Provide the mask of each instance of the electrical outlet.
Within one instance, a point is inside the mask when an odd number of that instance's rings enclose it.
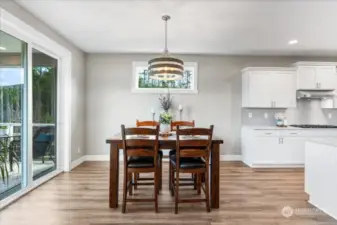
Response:
[[[267,119],[268,119],[268,113],[264,113],[264,118]]]
[[[81,150],[79,146],[77,152],[80,153],[81,153]]]
[[[330,112],[328,115],[329,120],[330,119],[332,118],[332,114]]]
[[[249,112],[248,115],[249,118],[252,118],[253,117],[253,113]]]

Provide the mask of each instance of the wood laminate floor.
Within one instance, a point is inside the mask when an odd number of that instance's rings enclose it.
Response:
[[[207,213],[204,204],[180,204],[179,215],[173,214],[173,200],[167,189],[167,172],[164,174],[164,185],[159,200],[160,213],[156,214],[152,203],[128,203],[126,214],[122,214],[120,208],[115,210],[108,208],[108,162],[85,162],[70,173],[64,173],[51,180],[0,212],[0,225],[102,225],[131,224],[150,225],[154,224],[167,225],[269,225],[287,224],[292,225],[337,225],[337,221],[316,209],[306,201],[308,197],[304,192],[304,174],[303,169],[265,169],[253,170],[240,163],[221,162],[221,190],[220,209]],[[152,195],[152,186],[142,186],[135,194],[136,198],[139,194]],[[282,209],[288,206],[295,209],[293,215],[287,218],[282,215]],[[182,196],[193,195],[194,191],[184,186],[185,190],[181,192]],[[167,171],[167,164],[165,164],[165,170]],[[122,186],[122,179],[119,185]]]

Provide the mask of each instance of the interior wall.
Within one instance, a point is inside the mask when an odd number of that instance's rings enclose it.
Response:
[[[199,94],[175,94],[173,98],[173,112],[177,113],[178,104],[184,105],[183,119],[195,120],[197,126],[207,126],[211,124],[215,124],[215,135],[225,140],[221,148],[221,155],[236,155],[241,154],[241,131],[242,119],[241,96],[241,69],[250,66],[288,66],[294,62],[315,60],[320,61],[337,61],[335,58],[278,57],[270,56],[266,57],[254,56],[229,56],[195,55],[179,55],[178,57],[185,61],[198,63]],[[136,119],[144,120],[152,119],[151,108],[154,107],[157,114],[161,111],[159,107],[158,94],[137,94],[131,93],[132,68],[132,61],[146,61],[155,56],[146,54],[88,54],[87,58],[86,109],[86,127],[85,150],[87,155],[101,155],[108,154],[109,149],[104,139],[112,136],[120,131],[120,125],[135,126]]]
[[[71,98],[72,105],[71,112],[71,138],[70,136],[71,144],[71,157],[72,161],[76,160],[84,154],[84,144],[83,146],[84,138],[84,118],[85,78],[85,54],[79,49],[74,45],[56,32],[42,21],[37,18],[29,12],[23,8],[14,1],[10,0],[6,0],[4,1],[0,1],[0,6],[7,11],[23,21],[48,37],[66,48],[72,53],[72,84],[71,89],[72,93]]]

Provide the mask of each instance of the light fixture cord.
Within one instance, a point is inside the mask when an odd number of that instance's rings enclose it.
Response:
[[[168,53],[167,42],[167,29],[168,31],[167,24],[167,19],[165,19],[165,46],[164,53]]]

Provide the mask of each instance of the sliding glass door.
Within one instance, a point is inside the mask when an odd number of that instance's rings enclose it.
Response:
[[[31,186],[32,182],[57,169],[56,131],[57,117],[57,76],[58,60],[43,50],[31,47],[34,46],[24,42],[0,30],[0,202],[23,188]]]
[[[27,120],[26,116],[27,102],[26,84],[27,72],[27,44],[20,40],[0,30],[0,200],[5,198],[26,186],[27,184],[27,150],[28,148],[26,140],[27,130]]]
[[[56,126],[57,86],[57,70],[58,60],[38,50],[33,48],[32,67],[32,86],[33,90],[32,97],[33,120],[32,133],[33,155],[32,153],[33,161],[33,179],[35,180],[48,173],[56,169],[56,162],[57,158],[56,149]]]

